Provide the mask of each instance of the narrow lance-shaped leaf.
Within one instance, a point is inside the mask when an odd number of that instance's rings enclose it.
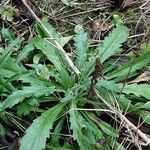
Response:
[[[16,39],[11,41],[10,45],[6,48],[4,52],[0,58],[0,68],[4,65],[10,56],[14,49],[19,47],[23,39],[24,38],[19,39],[21,38],[16,38]]]
[[[51,86],[52,85],[50,79],[49,81],[46,79],[42,77],[35,73],[35,71],[30,71],[29,73],[21,75],[22,76],[18,79],[23,81],[23,83],[29,83],[34,86],[38,86],[36,85],[41,86]]]
[[[60,113],[61,113],[65,105],[65,103],[61,103],[49,109],[41,115],[41,116],[34,120],[30,127],[26,130],[26,133],[24,137],[22,138],[21,143],[20,150],[40,150],[45,149],[46,140],[49,136],[50,133],[49,133],[52,128],[55,121],[60,117]]]
[[[52,40],[56,40],[63,48],[64,46],[64,45],[68,43],[68,42],[72,37],[73,36],[64,37],[49,23],[46,21],[42,21],[42,24],[48,29],[50,36],[51,41]],[[49,35],[44,31],[42,26],[39,24],[37,24],[36,29],[36,30],[40,37],[41,37],[45,38],[46,36],[46,38],[49,37]]]
[[[136,84],[129,84],[131,85],[126,85],[123,90],[123,93],[129,94],[133,94],[137,96],[137,97],[142,96],[150,100],[150,85],[146,84],[138,84],[140,85]]]
[[[56,49],[53,47],[55,46],[53,46],[47,41],[41,38],[38,38],[34,44],[36,47],[36,48],[41,50],[47,57],[54,65],[58,71],[61,71],[62,67],[62,64],[59,58],[57,52],[56,54]]]
[[[34,47],[32,43],[27,45],[21,50],[21,51],[18,56],[16,60],[17,63],[24,59],[26,57],[28,56],[26,55],[30,54],[28,53],[34,50]]]
[[[144,49],[143,47],[143,52],[141,52],[139,57],[135,58],[134,62],[133,60],[134,58],[129,61],[117,69],[110,73],[109,72],[108,78],[110,79],[115,78],[117,77],[116,81],[119,81],[125,79],[129,71],[130,67],[132,67],[130,71],[130,75],[131,77],[134,72],[135,74],[135,71],[142,68],[147,65],[150,61],[149,57],[150,55],[150,45],[146,46]]]
[[[85,33],[82,27],[78,25],[77,25],[75,29],[76,34],[74,38],[76,50],[77,52],[77,57],[76,61],[77,67],[78,68],[81,70],[83,69],[86,63],[87,56],[86,52],[87,54],[88,48],[88,39],[86,31]]]
[[[127,27],[121,25],[116,28],[104,39],[103,44],[100,44],[97,49],[98,51],[98,55],[100,59],[101,63],[102,63],[111,56],[120,48],[122,43],[126,41],[129,35],[129,32]]]
[[[53,132],[58,134],[54,134],[51,136],[51,140],[50,145],[57,146],[55,145],[59,146],[59,138],[61,138],[61,133],[59,136],[59,132],[60,134],[63,127],[65,119],[65,117],[62,117],[56,126],[54,130],[55,131]]]
[[[72,110],[75,109],[76,109],[76,101],[75,103],[73,99],[71,106],[70,116],[71,128],[73,131],[73,137],[75,141],[76,139],[80,147],[80,149],[85,150],[95,150],[95,149],[92,144],[94,144],[95,140],[94,134],[92,132],[88,126],[88,124],[84,118],[82,116],[77,110]]]
[[[43,95],[47,95],[51,94],[56,91],[57,91],[54,86],[48,87],[44,86],[46,87],[42,86],[31,86],[29,87],[25,87],[21,90],[16,91],[11,94],[13,95],[11,95],[2,102],[2,105],[3,109],[10,108],[14,106],[16,104],[22,101],[23,100],[25,99],[23,98],[30,97],[39,97]]]
[[[8,56],[7,61],[6,59],[4,63],[3,61],[3,66],[0,67],[0,75],[1,77],[5,77],[10,79],[11,77],[15,75],[19,75],[26,72],[26,69],[22,66],[20,66],[20,64],[15,63],[13,59],[9,57]]]
[[[5,79],[1,77],[0,80],[0,93],[3,91],[11,92],[15,90],[15,88],[11,83],[6,81]]]

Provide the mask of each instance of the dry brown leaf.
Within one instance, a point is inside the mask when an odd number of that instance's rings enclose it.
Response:
[[[103,20],[99,19],[95,20],[94,20],[92,24],[92,29],[95,31],[106,31],[108,27],[107,27],[105,22]]]
[[[105,22],[101,19],[97,19],[93,21],[92,24],[92,35],[91,35],[93,40],[100,40],[102,35],[101,33],[102,33],[108,29],[108,25],[105,23],[107,22]]]
[[[133,80],[128,82],[129,83],[137,83],[143,81],[149,81],[150,79],[150,72],[148,71],[147,71],[143,73]]]

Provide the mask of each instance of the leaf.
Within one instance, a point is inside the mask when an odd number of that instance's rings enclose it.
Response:
[[[61,99],[61,102],[64,102],[72,100],[75,96],[72,90],[69,90],[65,92],[65,94],[64,98]]]
[[[93,73],[96,60],[95,57],[91,57],[86,63],[84,68],[83,69],[83,70],[80,77],[80,82],[84,82],[82,81],[87,82],[87,78],[90,77],[91,74]]]
[[[15,63],[14,60],[9,57],[3,62],[3,66],[0,67],[0,76],[3,77],[9,78],[9,79],[16,75],[21,75],[21,74],[26,72],[26,70],[23,66],[19,66],[21,65]]]
[[[119,137],[119,136],[116,130],[110,126],[110,125],[103,121],[102,120],[99,124],[99,126],[103,132],[107,134],[109,136],[115,137]]]
[[[42,23],[48,30],[50,34],[51,35],[50,40],[56,40],[63,48],[64,46],[64,45],[68,43],[68,42],[72,37],[73,36],[63,37],[54,27],[53,28],[51,24],[46,21],[42,21]],[[37,26],[36,30],[40,36],[41,37],[45,38],[44,37],[49,37],[49,36],[43,29],[43,27],[39,24],[37,24]],[[42,29],[43,31],[43,32],[41,31]],[[44,32],[44,34],[42,33]],[[43,35],[45,34],[45,36]]]
[[[89,131],[90,129],[93,133],[95,137],[96,141],[102,139],[104,135],[103,134],[102,132],[95,123],[92,118],[94,115],[90,113],[86,112],[81,113],[83,114],[85,118],[88,123],[88,124]]]
[[[6,39],[7,40],[12,41],[10,40],[15,40],[15,35],[11,32],[9,28],[2,28],[1,33],[2,33],[2,37]]]
[[[145,103],[140,107],[147,110],[150,110],[150,101],[149,101]]]
[[[73,76],[69,75],[69,74],[67,70],[63,69],[62,69],[59,74],[58,79],[57,79],[60,84],[61,84],[64,89],[67,89],[72,87],[74,83],[74,76],[72,75]]]
[[[40,86],[52,86],[52,84],[50,80],[49,81],[46,79],[38,75],[33,71],[32,71],[28,73],[23,75],[18,79],[23,81],[23,83],[29,83],[33,86],[36,86],[34,85],[38,86],[37,85]]]
[[[102,79],[96,84],[98,87],[103,87],[111,91],[118,91],[119,89],[118,85],[113,81],[110,81]]]
[[[150,44],[144,47],[142,52],[141,52],[139,57],[135,58],[134,63],[133,65],[133,60],[134,58],[129,61],[128,62],[124,64],[120,67],[112,72],[108,74],[108,78],[110,79],[115,78],[118,78],[114,80],[117,81],[119,81],[125,79],[129,71],[129,69],[131,66],[132,64],[132,67],[130,71],[130,76],[128,77],[131,77],[137,70],[142,68],[146,66],[150,61],[149,57],[150,53]]]
[[[18,63],[25,58],[28,54],[30,52],[34,50],[34,47],[32,41],[36,40],[35,39],[31,41],[27,44],[29,45],[24,46],[24,47],[19,54],[16,60],[16,63]]]
[[[61,71],[62,67],[62,64],[59,58],[58,53],[56,53],[56,51],[54,47],[55,46],[53,46],[47,41],[43,39],[39,38],[38,37],[34,44],[36,48],[41,50],[47,57],[54,65],[58,71]]]
[[[49,133],[52,128],[55,121],[60,117],[60,113],[61,113],[63,109],[66,104],[64,103],[60,103],[62,104],[57,104],[57,105],[49,109],[45,112],[39,117],[33,121],[33,122],[30,126],[26,131],[26,132],[25,136],[21,139],[21,143],[20,150],[40,150],[45,149],[46,140],[49,136],[50,133]]]
[[[79,68],[80,71],[84,69],[87,57],[87,54],[86,54],[88,50],[88,39],[86,31],[85,33],[84,30],[81,25],[77,25],[75,28],[75,30],[76,34],[74,38],[76,50],[77,52],[77,56],[76,60],[77,68]]]
[[[114,25],[115,23],[116,27],[119,27],[123,22],[120,16],[116,14],[113,15],[114,21]]]
[[[52,145],[52,146],[59,146],[59,138],[61,138],[61,134],[60,134],[64,124],[64,121],[65,121],[65,117],[61,118],[61,120],[58,122],[57,126],[55,128],[53,133],[57,133],[57,134],[54,134],[51,136],[51,142],[50,142],[50,145]],[[60,134],[60,135],[59,135]]]
[[[39,63],[41,58],[42,58],[43,54],[41,52],[39,53],[35,55],[34,55],[33,59],[33,63],[36,64],[38,64]]]
[[[137,96],[138,97],[142,96],[150,100],[150,85],[146,84],[138,84],[140,85],[136,84],[132,84],[130,85],[126,85],[123,90],[123,93],[129,94],[133,94]]]
[[[13,85],[12,86],[10,82],[6,82],[8,81],[4,79],[5,78],[0,77],[0,94],[3,90],[3,93],[5,91],[10,93],[15,90],[15,87]]]
[[[4,53],[1,55],[0,60],[1,64],[0,62],[0,68],[3,67],[3,66],[9,58],[14,49],[19,47],[21,43],[23,40],[23,38],[19,39],[21,38],[16,38],[16,39],[11,41],[10,45],[6,48],[5,49]]]
[[[118,137],[119,136],[116,130],[108,124],[105,122],[99,119],[95,119],[97,118],[93,116],[95,115],[91,115],[90,117],[92,121],[96,123],[101,129],[104,133],[113,137]],[[98,133],[98,130],[97,131]]]
[[[43,95],[47,95],[51,94],[56,91],[58,91],[54,86],[48,87],[44,86],[46,87],[42,86],[28,86],[30,87],[25,87],[21,90],[14,91],[11,95],[2,102],[3,109],[10,108],[12,107],[18,103],[24,100],[25,98],[30,97],[39,97]]]
[[[77,110],[72,110],[75,109],[76,109],[76,103],[74,98],[72,101],[72,102],[70,110],[70,116],[71,128],[73,131],[73,139],[77,141],[80,147],[80,149],[85,150],[93,150],[95,149],[94,146],[91,145],[95,143],[95,138],[90,126],[82,116]]]
[[[133,111],[135,108],[131,102],[132,101],[128,99],[124,96],[126,95],[121,94],[123,95],[120,96],[119,103],[122,109],[121,110],[125,112],[125,111],[129,110],[127,111]]]
[[[139,112],[139,113],[142,118],[145,124],[146,123],[150,125],[150,114],[146,112],[142,111]]]
[[[97,47],[98,55],[100,59],[101,63],[102,63],[111,56],[120,48],[122,43],[126,41],[129,35],[129,32],[127,27],[121,25],[116,28],[104,39],[103,44],[101,44]]]
[[[38,75],[48,80],[51,75],[51,73],[45,65],[39,64],[30,64],[26,65],[29,66],[35,69],[36,69]]]
[[[58,39],[56,39],[63,48],[70,40],[71,40],[72,36],[67,36],[69,37],[61,37]]]
[[[0,124],[0,137],[3,137],[4,136],[6,132],[1,123]]]
[[[29,98],[25,100],[17,107],[17,114],[21,116],[22,115],[27,115],[28,114],[32,111],[36,111],[37,110],[37,106],[39,105],[38,101],[34,98]]]

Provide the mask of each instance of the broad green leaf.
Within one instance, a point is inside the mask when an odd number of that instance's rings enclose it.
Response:
[[[100,58],[101,63],[102,63],[111,56],[121,47],[122,43],[126,41],[129,35],[129,32],[127,27],[123,26],[119,26],[113,30],[104,40],[102,44],[99,45],[97,49],[99,58]]]
[[[150,85],[146,84],[129,84],[131,85],[126,85],[123,90],[123,93],[129,94],[133,94],[137,96],[138,97],[142,96],[150,100]]]
[[[69,75],[69,74],[67,70],[63,69],[62,69],[59,74],[58,79],[58,81],[62,86],[63,87],[65,88],[63,89],[67,89],[72,87],[74,83],[74,76],[72,75],[73,76]]]
[[[47,95],[51,94],[56,91],[59,91],[53,86],[49,87],[43,86],[27,86],[29,87],[25,87],[21,90],[14,91],[11,95],[2,102],[3,109],[10,108],[17,104],[18,103],[24,100],[25,98],[30,97],[39,97],[43,95]]]
[[[127,99],[123,94],[120,96],[119,103],[119,104],[122,109],[122,111],[126,111],[124,112],[129,111],[133,111],[135,108],[131,102],[131,100]]]
[[[67,36],[69,37],[61,37],[58,39],[56,39],[63,48],[64,46],[65,45],[71,40],[72,36]]]
[[[50,33],[50,37],[49,36],[46,31],[45,31],[43,29],[43,27],[39,24],[38,23],[36,30],[37,28],[37,31],[41,38],[42,37],[45,38],[43,37],[44,35],[45,34],[46,36],[45,37],[50,38],[51,42],[52,41],[55,40],[63,47],[64,45],[68,43],[68,42],[72,37],[73,36],[63,37],[54,27],[53,28],[51,24],[46,21],[42,21],[42,24],[47,28],[49,33]],[[42,29],[43,31],[44,32],[42,32]]]
[[[75,30],[76,34],[74,38],[76,50],[77,52],[77,56],[76,61],[77,67],[81,72],[84,68],[86,63],[87,56],[86,52],[87,54],[88,48],[88,37],[86,32],[84,32],[84,30],[81,25],[77,25],[75,28]]]
[[[52,85],[51,81],[44,78],[38,75],[37,75],[35,71],[30,71],[29,73],[25,74],[24,74],[18,79],[23,81],[23,83],[29,83],[34,86],[36,85],[45,86],[52,86]]]
[[[145,103],[140,107],[147,110],[150,110],[150,101],[149,101]]]
[[[60,117],[60,113],[61,113],[63,109],[66,104],[64,103],[60,103],[62,104],[57,104],[57,105],[51,108],[44,112],[41,116],[34,120],[32,124],[30,126],[26,131],[26,132],[25,136],[21,139],[21,143],[20,150],[40,150],[45,149],[46,139],[49,137],[50,131],[52,128],[55,121]]]
[[[69,89],[69,90],[65,92],[65,95],[63,99],[61,99],[61,102],[63,102],[67,101],[72,100],[75,96],[72,90]]]
[[[113,81],[103,80],[105,79],[100,79],[100,80],[96,85],[99,87],[103,87],[111,91],[118,91],[119,89],[118,85]]]
[[[14,76],[15,75],[19,75],[26,72],[26,69],[22,66],[19,65],[21,64],[16,64],[14,60],[9,57],[8,57],[3,64],[4,65],[0,67],[0,76],[3,77],[10,78]]]
[[[27,65],[35,69],[36,70],[38,75],[48,80],[51,75],[51,73],[45,65],[39,64],[31,64]]]
[[[91,57],[86,63],[84,68],[83,69],[83,70],[80,76],[80,82],[86,82],[87,81],[87,77],[88,79],[92,73],[93,73],[96,60],[95,57]]]
[[[4,79],[5,78],[0,77],[0,94],[2,91],[5,92],[3,91],[11,93],[12,92],[16,89],[15,88],[10,82],[6,82],[8,81]]]
[[[93,150],[95,149],[93,145],[91,144],[95,144],[95,137],[91,129],[91,126],[90,125],[77,110],[72,110],[77,108],[75,100],[76,99],[72,100],[71,108],[70,112],[70,116],[71,128],[73,132],[73,139],[77,141],[79,145],[80,149],[85,150]]]
[[[118,81],[125,79],[128,73],[130,71],[130,75],[129,77],[133,75],[133,73],[134,73],[139,69],[143,68],[143,67],[147,66],[147,65],[150,61],[149,57],[150,55],[150,44],[146,46],[145,45],[145,49],[144,47],[142,52],[141,52],[139,57],[135,58],[133,58],[129,61],[117,69],[112,72],[108,74],[108,77],[109,79],[116,78],[115,80]],[[131,70],[128,70],[131,68],[129,67],[131,67],[132,67]],[[135,59],[134,61],[132,60]]]
[[[104,133],[108,135],[108,136],[117,137],[119,136],[116,130],[108,124],[105,122],[99,119],[95,119],[97,118],[93,116],[95,115],[92,114],[88,117],[92,118],[90,119],[97,124],[103,132]]]
[[[34,98],[29,98],[25,99],[22,103],[19,104],[21,105],[17,106],[17,114],[21,116],[22,115],[26,115],[30,113],[31,111],[35,112],[37,110],[37,106],[39,105],[38,101]]]
[[[83,114],[85,118],[88,123],[89,130],[91,130],[95,136],[96,141],[101,139],[105,137],[104,136],[102,132],[91,118],[95,115],[92,114],[87,112],[82,112],[82,114]]]
[[[36,42],[34,44],[36,48],[41,50],[46,56],[54,65],[58,71],[60,71],[62,67],[62,64],[59,58],[58,53],[56,53],[56,49],[53,47],[55,46],[53,46],[47,41],[43,39],[37,38]]]

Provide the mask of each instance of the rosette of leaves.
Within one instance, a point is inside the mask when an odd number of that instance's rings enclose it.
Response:
[[[1,112],[3,112],[3,116],[7,115],[7,111],[13,111],[14,115],[23,116],[32,116],[34,120],[26,130],[21,140],[20,146],[20,150],[64,149],[68,150],[71,149],[92,150],[105,148],[106,149],[110,149],[120,147],[125,148],[117,140],[119,137],[119,132],[112,126],[103,120],[100,117],[104,110],[111,113],[107,105],[100,99],[96,96],[95,91],[98,91],[101,96],[108,103],[115,107],[116,105],[116,100],[121,112],[128,111],[135,111],[144,118],[148,112],[146,112],[143,108],[150,109],[145,103],[149,103],[150,93],[148,84],[136,84],[126,85],[122,91],[123,81],[127,79],[138,75],[139,74],[138,70],[147,66],[149,62],[150,46],[146,45],[143,47],[140,54],[134,58],[132,54],[129,60],[118,67],[118,61],[114,60],[112,55],[121,53],[122,44],[128,39],[129,33],[128,28],[123,25],[120,25],[113,29],[99,46],[94,49],[89,47],[88,35],[80,25],[76,26],[74,38],[74,51],[76,56],[74,60],[74,63],[81,73],[77,76],[69,66],[62,54],[58,51],[54,43],[54,39],[60,43],[62,47],[67,44],[71,37],[64,37],[57,32],[51,25],[46,22],[42,22],[49,30],[52,37],[48,39],[46,34],[40,25],[35,26],[38,36],[27,42],[25,46],[20,52],[16,58],[12,57],[14,50],[19,48],[21,42],[18,38],[11,40],[9,40],[8,45],[5,49],[0,58],[1,63],[0,66],[0,85],[2,101],[1,102]],[[22,60],[28,56],[31,60],[33,58],[33,64],[28,64],[28,68],[22,65]],[[15,81],[21,81],[18,87],[12,83]],[[146,123],[150,124],[150,120],[146,119]],[[47,59],[47,64],[41,63]],[[3,121],[8,122],[2,116]]]

